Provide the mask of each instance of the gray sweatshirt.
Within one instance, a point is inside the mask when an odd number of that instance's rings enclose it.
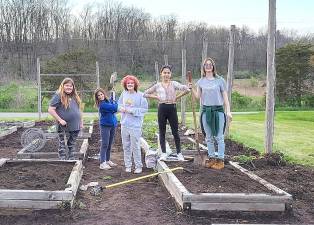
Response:
[[[123,91],[119,98],[118,103],[119,109],[121,108],[125,108],[126,110],[130,112],[131,113],[121,113],[121,126],[133,129],[141,129],[142,127],[144,115],[148,110],[148,104],[146,98],[143,97],[143,93],[139,91],[138,92],[130,93],[127,91]]]

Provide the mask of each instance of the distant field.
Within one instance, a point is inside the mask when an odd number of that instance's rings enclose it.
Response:
[[[258,83],[257,84],[252,82],[250,79],[235,79],[233,83],[233,91],[236,91],[243,95],[253,97],[263,96],[265,93],[266,87],[267,86],[263,87],[264,82],[258,81],[257,81]]]

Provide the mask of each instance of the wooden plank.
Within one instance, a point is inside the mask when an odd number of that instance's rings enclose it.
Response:
[[[27,122],[23,122],[23,127],[26,128],[30,128],[35,126],[35,122],[33,121],[25,121]]]
[[[229,164],[240,170],[240,171],[248,176],[252,179],[258,182],[263,185],[270,190],[278,194],[289,196],[292,200],[292,196],[288,193],[273,185],[265,180],[261,178],[249,171],[242,167],[236,162],[229,161]]]
[[[17,126],[12,126],[10,127],[6,130],[2,131],[0,134],[0,139],[2,139],[6,136],[11,134],[17,131]]]
[[[285,211],[285,204],[283,203],[274,204],[260,203],[191,203],[191,210],[197,210],[216,211],[216,210],[223,211],[255,211],[253,212],[260,211],[276,211],[280,212]]]
[[[80,157],[78,158],[82,159],[85,159],[89,144],[88,139],[84,139],[79,152],[80,153]]]
[[[24,209],[55,209],[59,208],[62,203],[62,201],[43,201],[25,200],[0,200],[0,208],[5,208]]]
[[[91,126],[89,126],[89,133],[92,134],[93,132],[93,125],[94,121],[92,119],[91,124]]]
[[[208,150],[206,146],[200,143],[199,142],[199,147],[204,150],[207,151]],[[194,144],[196,144],[196,142],[193,138],[189,137],[187,137],[188,140]]]
[[[35,190],[18,190],[0,189],[0,200],[72,200],[74,194],[70,191],[64,191],[66,190],[60,191],[55,191]]]
[[[7,161],[8,163],[21,162],[30,162],[28,163],[37,162],[46,162],[63,163],[70,163],[77,162],[77,160],[68,160],[52,159],[8,159]]]
[[[51,160],[55,159],[59,159],[59,157],[58,153],[54,152],[21,152],[21,151],[17,153],[17,158],[20,159],[51,159]],[[80,152],[74,152],[74,157],[79,159],[84,157],[84,154]]]
[[[285,203],[289,201],[291,197],[287,196],[275,196],[267,194],[257,194],[251,193],[253,194],[237,193],[200,193],[198,194],[184,194],[183,196],[183,200],[184,202],[201,203],[201,202],[206,203],[206,202],[211,203],[244,203],[248,202],[257,203]]]
[[[174,198],[178,205],[183,209],[183,193],[188,194],[189,192],[184,186],[172,172],[168,172],[170,173],[164,173],[159,175],[163,183],[168,191]],[[169,169],[167,165],[163,162],[162,161],[158,161],[157,164],[157,170],[160,171],[168,170]]]
[[[73,195],[74,196],[75,196],[78,189],[79,184],[83,173],[83,168],[82,161],[76,161],[76,163],[72,170],[72,171],[69,178],[66,187],[67,185],[66,191],[72,191]]]
[[[0,167],[2,167],[8,160],[8,158],[0,158]]]
[[[187,155],[191,155],[191,156],[199,154],[198,153],[198,151],[196,150],[183,150],[181,151],[184,156]],[[200,151],[205,153],[206,152],[208,151],[201,150]]]
[[[145,154],[148,150],[149,152],[150,147],[146,140],[142,137],[140,139],[140,145],[141,147],[144,151]]]

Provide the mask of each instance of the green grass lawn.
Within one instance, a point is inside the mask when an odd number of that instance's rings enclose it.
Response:
[[[289,160],[295,163],[314,166],[314,111],[292,111],[288,112],[275,112],[275,127],[274,146],[273,151],[279,151],[285,154]],[[243,143],[245,146],[254,148],[262,153],[264,152],[264,122],[265,112],[259,112],[255,114],[233,114],[233,121],[230,128],[230,138],[240,143]],[[148,113],[145,117],[145,121],[156,120],[156,113]],[[187,113],[187,125],[192,128],[192,113]]]

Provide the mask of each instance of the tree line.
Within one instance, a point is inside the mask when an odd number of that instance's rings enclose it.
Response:
[[[194,23],[186,24],[179,23],[176,17],[170,15],[158,18],[154,18],[148,13],[139,8],[124,6],[121,2],[107,1],[97,5],[86,5],[79,15],[74,15],[70,8],[67,0],[0,0],[0,57],[1,67],[0,72],[1,76],[10,78],[31,80],[35,78],[36,70],[36,58],[40,57],[44,61],[66,52],[77,49],[87,49],[95,53],[96,59],[99,63],[102,75],[117,71],[121,73],[149,74],[153,77],[155,60],[160,64],[164,64],[164,55],[168,56],[169,63],[174,65],[176,74],[181,73],[181,49],[187,49],[187,68],[198,74],[201,61],[201,55],[204,39],[208,44],[207,54],[215,59],[220,73],[227,73],[229,28],[216,26],[217,24]],[[235,63],[235,71],[247,71],[251,73],[264,73],[266,66],[266,54],[267,34],[262,32],[258,34],[251,33],[248,27],[236,28]],[[277,48],[298,40],[294,37],[277,31]],[[314,41],[309,37],[301,37],[308,42]]]

